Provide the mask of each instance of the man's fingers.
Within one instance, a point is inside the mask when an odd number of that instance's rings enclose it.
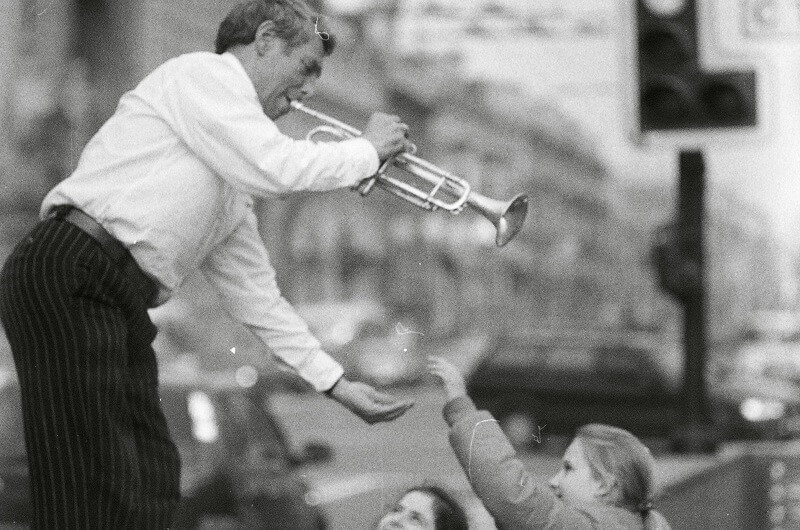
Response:
[[[382,392],[365,383],[359,382],[352,382],[346,387],[344,396],[339,396],[341,402],[365,421],[370,424],[385,421],[390,421],[401,416],[414,405],[414,399],[406,399],[400,400],[390,394]]]
[[[370,387],[368,392],[369,398],[377,403],[385,405],[390,405],[394,403],[398,402],[397,398],[392,395],[378,390],[373,387]]]
[[[400,416],[410,409],[415,403],[405,401],[397,404],[388,408],[383,410],[380,414],[381,417],[388,419],[392,419],[396,418]]]
[[[383,410],[371,413],[365,420],[370,424],[387,421],[391,421],[401,416],[406,412],[414,405],[414,401],[403,401],[389,407],[383,407]]]
[[[404,400],[398,404],[397,410],[404,412],[408,410],[414,406],[415,402],[416,401],[410,400]]]
[[[392,421],[398,418],[406,413],[413,405],[413,404],[406,407],[403,407],[392,412],[385,416],[382,421]]]
[[[414,405],[414,400],[398,400],[392,396],[378,391],[374,391],[373,400],[373,407],[372,416],[390,418],[397,418]]]

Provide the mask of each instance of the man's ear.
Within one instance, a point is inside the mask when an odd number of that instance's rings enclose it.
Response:
[[[270,20],[266,20],[260,24],[255,33],[255,37],[254,41],[255,49],[258,55],[262,56],[274,46],[276,45],[279,39],[276,34],[274,22]]]

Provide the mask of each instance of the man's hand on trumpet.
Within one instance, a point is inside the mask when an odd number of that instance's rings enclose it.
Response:
[[[401,121],[399,116],[377,112],[372,114],[363,132],[362,136],[371,142],[377,151],[381,163],[403,152],[413,151],[413,144],[408,140],[409,126]]]
[[[363,136],[375,146],[381,163],[376,174],[361,180],[353,189],[365,197],[378,181],[389,192],[426,210],[442,209],[457,214],[466,206],[470,206],[491,221],[497,230],[496,243],[498,247],[504,246],[521,230],[528,210],[528,196],[520,193],[507,202],[486,197],[472,190],[468,182],[416,156],[416,146],[408,141],[408,126],[401,121],[399,117],[378,112],[371,116],[365,133],[330,116],[309,108],[297,101],[291,101],[292,107],[316,118],[327,125],[314,128],[307,134],[306,139],[311,141],[317,133],[322,132],[344,139]],[[392,164],[425,182],[423,186],[387,175],[383,171]],[[400,161],[392,159],[405,151],[407,155]]]

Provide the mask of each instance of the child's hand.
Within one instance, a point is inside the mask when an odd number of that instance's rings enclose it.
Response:
[[[441,379],[443,383],[447,401],[466,395],[466,388],[464,378],[458,370],[452,363],[441,357],[437,356],[428,356],[428,371],[433,375]]]

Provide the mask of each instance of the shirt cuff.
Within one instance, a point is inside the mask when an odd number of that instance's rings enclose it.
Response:
[[[344,375],[342,375],[335,381],[333,385],[323,391],[323,393],[330,397],[332,392],[334,388],[341,380],[343,376]]]
[[[344,372],[343,367],[335,360],[322,350],[318,350],[309,361],[304,362],[302,366],[297,368],[297,373],[305,380],[318,392],[323,392],[331,389],[338,380],[343,376]]]
[[[477,410],[473,402],[470,397],[465,395],[454,399],[445,404],[443,411],[443,416],[449,427],[452,426],[463,416],[477,412]]]

